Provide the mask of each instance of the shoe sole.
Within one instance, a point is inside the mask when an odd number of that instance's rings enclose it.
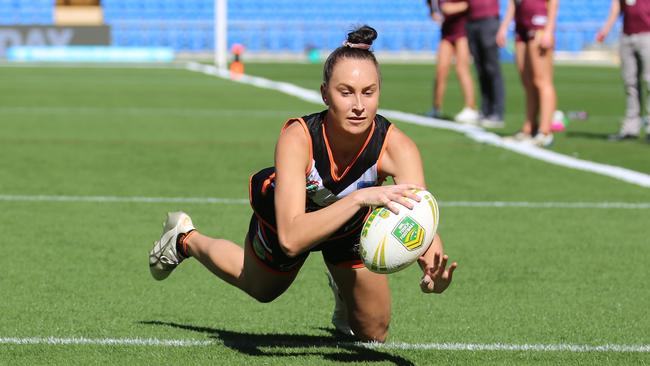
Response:
[[[481,122],[480,125],[485,128],[496,129],[504,128],[505,126],[504,122],[503,124],[496,123],[496,124],[484,122]]]
[[[150,272],[153,278],[160,281],[168,277],[178,264],[171,264],[162,262],[161,259],[164,253],[169,247],[171,245],[175,245],[172,239],[178,235],[178,228],[181,224],[181,217],[186,214],[180,213],[173,213],[168,216],[164,224],[165,232],[158,241],[154,242],[154,245],[149,254],[149,262]],[[154,250],[159,246],[160,243],[166,243],[158,251]]]

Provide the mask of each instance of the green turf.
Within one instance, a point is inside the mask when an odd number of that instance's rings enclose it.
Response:
[[[0,202],[0,230],[4,233],[0,309],[0,337],[35,337],[140,338],[214,340],[215,345],[198,347],[122,346],[0,345],[0,364],[301,364],[554,364],[637,364],[650,362],[648,353],[495,352],[388,350],[372,350],[335,342],[329,322],[333,301],[326,282],[321,256],[316,252],[309,259],[294,285],[274,303],[260,304],[214,278],[194,260],[186,263],[162,284],[151,280],[145,258],[166,211],[182,209],[190,213],[199,229],[208,234],[242,242],[251,210],[245,205],[47,202]],[[410,343],[605,344],[650,345],[648,309],[648,210],[592,209],[477,208],[444,207],[444,201],[650,202],[648,190],[607,177],[554,166],[469,140],[459,134],[397,123],[416,142],[423,153],[428,186],[442,203],[440,231],[449,254],[460,263],[454,285],[442,297],[420,294],[416,267],[390,276],[394,307],[390,341]],[[284,95],[181,70],[49,68],[0,68],[0,195],[32,195],[186,197],[246,198],[248,174],[272,163],[274,143],[284,119],[314,111],[318,107]],[[413,111],[425,108],[429,82],[412,71],[430,72],[423,66],[389,66],[384,69],[384,107]],[[648,172],[647,146],[640,144],[612,144],[582,136],[567,136],[558,140],[558,152],[580,142],[580,155]],[[318,70],[308,65],[250,65],[249,72],[318,87]],[[617,115],[603,105],[623,101],[615,82],[600,94],[603,115]],[[616,127],[615,121],[574,124],[594,133]],[[604,71],[587,77],[593,84],[604,82]],[[404,74],[421,84],[399,83]]]
[[[571,121],[566,132],[556,134],[556,140],[551,150],[577,157],[628,168],[650,174],[650,159],[648,155],[650,145],[641,138],[637,141],[615,142],[607,142],[607,136],[618,131],[625,108],[625,98],[619,68],[607,67],[555,66],[555,83],[558,96],[558,109],[565,111],[587,111],[589,116],[588,121]],[[381,66],[383,79],[381,107],[421,114],[430,108],[435,65],[421,65],[385,64]],[[304,87],[317,90],[322,80],[322,65],[300,64],[287,65],[279,64],[249,64],[247,68],[247,72],[277,80],[286,80]],[[521,126],[525,110],[525,101],[519,77],[513,64],[504,64],[503,68],[506,93],[506,129],[494,131],[499,134],[514,134]],[[449,77],[444,106],[445,114],[452,115],[461,110],[463,101],[459,85],[453,71]],[[480,102],[480,93],[476,82],[474,90]]]

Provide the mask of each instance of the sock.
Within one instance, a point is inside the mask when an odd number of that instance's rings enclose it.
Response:
[[[187,250],[187,240],[190,236],[191,234],[195,232],[195,230],[190,230],[190,231],[186,233],[182,233],[178,235],[176,245],[177,252],[183,259],[187,258],[191,257],[190,256]]]

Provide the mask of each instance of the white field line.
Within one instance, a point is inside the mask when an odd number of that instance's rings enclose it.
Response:
[[[433,350],[456,351],[503,351],[536,352],[570,352],[574,353],[597,352],[611,353],[615,352],[640,353],[650,353],[650,345],[624,345],[616,344],[594,345],[564,344],[511,344],[493,343],[489,344],[467,343],[388,343],[334,342],[330,344],[315,344],[311,346],[301,342],[282,342],[275,344],[259,344],[258,347],[292,347],[296,348],[317,347],[359,347],[383,350]],[[221,341],[215,340],[170,339],[142,338],[89,338],[81,337],[65,338],[49,337],[15,338],[0,338],[0,345],[56,345],[61,346],[72,345],[147,346],[176,347],[189,347],[223,345]],[[251,343],[245,345],[256,345]]]
[[[133,196],[76,196],[54,195],[0,195],[0,201],[11,202],[78,202],[101,203],[171,203],[196,204],[249,205],[249,199],[237,198],[197,197],[155,197]],[[438,204],[443,207],[465,207],[488,208],[549,208],[554,209],[558,208],[577,209],[650,209],[650,202],[537,202],[515,201],[442,201]]]
[[[72,68],[95,69],[181,69],[185,68],[185,62],[158,63],[145,63],[117,62],[87,63],[89,62],[10,62],[0,61],[0,67],[7,68]]]
[[[110,345],[133,346],[153,346],[176,347],[181,347],[204,346],[219,344],[213,341],[189,340],[156,339],[154,338],[104,338],[98,339],[79,337],[66,338],[48,337],[33,337],[31,338],[0,338],[0,344],[13,345]]]
[[[181,203],[212,204],[241,205],[250,203],[248,199],[226,198],[200,197],[162,197],[122,196],[72,196],[50,195],[0,195],[0,201],[29,202],[81,202],[104,203]]]
[[[400,111],[380,109],[379,113],[390,119],[394,119],[413,124],[454,131],[465,134],[469,138],[475,141],[499,147],[527,156],[553,164],[573,169],[585,171],[607,176],[644,187],[650,188],[650,175],[616,166],[592,162],[575,158],[545,149],[514,141],[508,141],[493,133],[486,131],[479,127],[463,125],[442,120],[430,118]],[[226,79],[267,89],[275,90],[296,97],[305,101],[322,105],[321,95],[315,91],[304,88],[285,82],[278,82],[263,78],[246,75],[242,75],[237,78],[231,79],[229,70],[221,70],[211,65],[206,65],[193,62],[187,64],[186,68],[191,71],[200,72]]]
[[[562,344],[509,344],[495,343],[487,344],[465,343],[423,343],[419,344],[403,343],[388,343],[384,344],[376,343],[365,343],[364,346],[368,348],[394,350],[433,350],[456,351],[521,351],[544,352],[571,352],[575,353],[584,352],[625,352],[646,353],[650,352],[650,345],[622,345],[616,344],[594,345]]]
[[[215,109],[159,107],[100,107],[78,106],[12,106],[0,106],[0,113],[16,113],[45,114],[49,115],[54,114],[83,113],[87,114],[108,113],[114,114],[145,115],[162,115],[175,114],[224,117],[247,115],[254,116],[260,116],[277,115],[288,118],[292,116],[293,111],[283,110],[262,110],[240,109]]]

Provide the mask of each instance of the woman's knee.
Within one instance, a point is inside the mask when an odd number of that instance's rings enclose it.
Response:
[[[390,314],[373,314],[375,315],[356,316],[357,319],[350,319],[350,326],[356,336],[363,341],[368,341],[385,342],[388,336],[390,321]]]
[[[457,62],[455,66],[455,69],[458,76],[471,76],[469,67],[469,63],[459,62]]]
[[[553,84],[551,79],[550,79],[545,75],[536,76],[534,78],[532,84],[533,82],[534,87],[541,91],[542,90],[547,90],[551,88],[553,88]]]
[[[554,86],[552,81],[547,78],[543,78],[539,79],[535,79],[534,82],[534,87],[538,92],[541,95],[546,97],[550,97],[554,92]]]
[[[441,64],[437,66],[436,71],[436,81],[441,82],[445,82],[449,74],[450,70],[450,66],[445,64]]]
[[[364,341],[370,341],[384,343],[388,337],[389,328],[388,324],[382,325],[378,324],[372,327],[367,327],[356,329],[353,326],[352,329],[359,340]]]
[[[527,90],[532,90],[536,89],[536,85],[529,75],[527,75],[523,74],[522,76],[521,74],[521,82],[523,87]]]
[[[241,281],[240,289],[242,290],[251,297],[261,303],[269,303],[273,301],[283,294],[291,284],[291,280],[285,282],[276,280],[264,281],[259,279],[259,276],[250,276],[250,273],[246,280]],[[249,278],[252,278],[252,281],[248,281]],[[271,276],[267,276],[268,279]]]

